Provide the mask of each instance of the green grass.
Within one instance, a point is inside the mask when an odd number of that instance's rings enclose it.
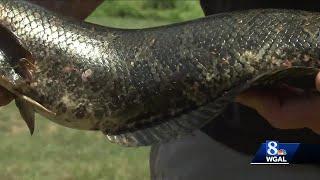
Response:
[[[129,179],[138,180],[149,179],[149,173],[148,160],[150,147],[136,148],[128,148],[109,143],[100,132],[91,132],[75,130],[60,126],[40,116],[36,117],[36,129],[34,135],[31,137],[25,124],[18,113],[13,103],[5,107],[0,107],[0,179],[8,180],[23,179],[30,180],[37,179],[54,179],[65,180],[82,179],[86,180],[90,179],[131,180]],[[181,15],[174,15],[182,9],[160,10],[153,10],[148,9],[140,15],[126,15],[122,17],[117,17],[115,12],[108,14],[108,9],[126,10],[126,7],[118,7],[126,4],[125,1],[119,1],[120,5],[112,8],[106,3],[101,7],[91,16],[86,20],[93,22],[113,27],[132,28],[138,28],[162,25],[195,18],[201,16],[199,12],[200,8],[195,4],[194,9],[189,11],[183,12],[187,14]],[[127,1],[131,9],[139,10],[143,11],[141,6],[133,1]],[[186,1],[189,5],[195,3],[192,1]]]
[[[175,21],[175,22],[188,20],[193,19],[197,17],[203,16],[203,13],[200,7],[198,0],[106,0],[91,16],[94,17],[103,17],[107,16],[112,17],[123,17],[127,18],[128,17],[142,19],[149,19],[169,21]],[[161,1],[166,4],[174,5],[170,8],[160,7],[155,8],[152,4],[159,4],[159,1]]]
[[[0,149],[0,179],[64,179],[68,180],[77,179],[109,179],[113,180],[120,179],[149,179],[148,164],[148,158],[149,148],[127,148],[117,145],[109,143],[100,132],[91,132],[75,130],[63,127],[55,124],[39,116],[37,117],[35,134],[31,137],[26,126],[17,111],[13,104],[0,108],[0,140],[1,144]]]

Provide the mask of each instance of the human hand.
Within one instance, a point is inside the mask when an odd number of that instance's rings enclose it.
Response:
[[[307,94],[301,89],[294,88],[287,86],[285,86],[279,90],[275,92],[270,91],[254,90],[249,90],[243,93],[236,98],[236,102],[238,102],[244,105],[254,109],[272,125],[273,127],[281,129],[291,129],[308,128],[319,134],[320,134],[320,96],[313,94],[314,95]],[[320,74],[319,72],[315,79],[315,82],[317,90],[320,91]]]

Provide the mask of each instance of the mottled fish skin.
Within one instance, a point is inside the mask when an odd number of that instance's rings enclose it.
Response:
[[[108,134],[134,133],[142,129],[154,126],[162,127],[172,119],[182,116],[207,105],[219,105],[220,109],[215,112],[212,118],[220,113],[227,104],[233,100],[234,96],[247,86],[249,82],[264,74],[293,67],[319,67],[319,40],[320,14],[300,11],[266,9],[227,13],[215,15],[187,22],[166,26],[136,30],[127,30],[110,28],[73,20],[49,12],[39,7],[20,0],[0,0],[0,24],[15,34],[33,57],[35,70],[32,75],[32,82],[16,87],[19,92],[30,97],[48,109],[56,113],[56,116],[46,116],[51,120],[62,125],[73,128],[92,130],[101,130]],[[164,137],[160,137],[141,144],[148,144],[160,141]],[[195,123],[194,128],[198,128],[209,120],[205,117],[202,123]],[[126,144],[118,141],[121,135],[108,138],[115,142]],[[220,103],[216,102],[218,98],[223,99]],[[194,118],[202,115],[194,113]],[[238,87],[239,91],[231,91]],[[171,136],[178,136],[179,132]]]

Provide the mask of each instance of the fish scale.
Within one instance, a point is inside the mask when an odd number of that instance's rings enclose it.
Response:
[[[215,119],[238,94],[253,86],[266,86],[279,83],[287,78],[312,77],[318,71],[320,55],[319,44],[320,14],[302,11],[288,10],[265,9],[242,11],[219,14],[181,23],[145,29],[116,29],[79,21],[50,12],[38,6],[22,0],[0,0],[0,27],[5,33],[0,34],[1,48],[1,72],[0,85],[7,89],[16,96],[17,105],[24,120],[31,127],[36,112],[61,125],[77,129],[102,131],[110,141],[128,146],[148,145],[180,137],[189,134]],[[9,37],[16,40],[7,49],[3,37]],[[15,45],[24,54],[8,56]],[[25,59],[24,64],[20,59]]]

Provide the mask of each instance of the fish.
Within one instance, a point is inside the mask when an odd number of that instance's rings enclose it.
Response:
[[[320,13],[295,10],[271,9],[260,9],[222,13],[184,22],[158,27],[139,29],[121,29],[102,26],[63,16],[26,1],[20,0],[0,0],[0,85],[14,95],[16,103],[22,117],[32,133],[34,128],[35,112],[60,125],[75,129],[101,131],[109,141],[126,146],[143,146],[167,141],[189,135],[195,130],[200,128],[220,115],[227,105],[233,102],[236,96],[249,88],[275,86],[281,83],[292,83],[303,88],[314,89],[313,80],[319,69]]]

